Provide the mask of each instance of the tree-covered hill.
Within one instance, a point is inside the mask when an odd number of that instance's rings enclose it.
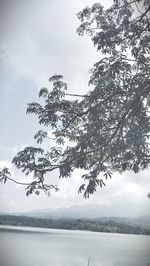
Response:
[[[130,234],[139,234],[150,235],[150,229],[147,229],[143,227],[136,225],[130,225],[126,223],[116,222],[111,220],[107,220],[103,221],[100,219],[64,219],[66,218],[60,219],[45,219],[29,217],[24,216],[6,215],[0,215],[0,225],[4,225],[23,226],[35,227],[48,228],[62,229],[71,230],[85,230],[97,232],[117,233]]]

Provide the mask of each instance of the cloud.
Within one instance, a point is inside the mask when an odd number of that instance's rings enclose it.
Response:
[[[4,161],[0,161],[0,168],[1,168],[5,167],[10,169],[11,171],[12,165],[10,161],[2,160]]]
[[[96,62],[97,54],[89,38],[82,38],[77,36],[76,29],[79,24],[79,22],[76,17],[76,13],[86,5],[87,2],[89,4],[95,1],[87,1],[83,4],[79,1],[67,1],[67,5],[64,1],[57,0],[57,4],[55,1],[44,1],[44,5],[42,1],[33,1],[21,3],[20,1],[13,1],[10,2],[6,1],[6,4],[3,3],[1,15],[1,48],[3,52],[3,59],[6,65],[10,65],[16,77],[22,77],[31,78],[41,86],[48,80],[49,76],[55,73],[62,73],[65,77],[66,81],[74,85],[74,90],[79,88],[81,90],[87,89],[88,75],[88,69]]]
[[[14,212],[18,211],[17,204],[15,200],[14,199],[10,199],[6,196],[5,198],[4,195],[0,195],[0,212]]]
[[[71,177],[72,178],[63,178],[59,179],[58,186],[60,190],[61,191],[57,193],[53,196],[55,197],[59,197],[62,198],[67,199],[69,200],[77,197],[78,193],[79,186],[83,183],[83,179],[82,181],[81,178],[80,178],[83,172],[83,171],[76,169],[73,173]]]
[[[47,86],[48,84],[47,80],[52,75],[56,73],[64,75],[64,79],[70,86],[69,91],[87,91],[88,87],[89,75],[88,71],[99,58],[100,58],[89,37],[79,37],[76,32],[77,27],[81,24],[77,18],[76,14],[86,6],[90,6],[96,1],[92,0],[75,0],[77,1],[63,0],[52,1],[46,0],[43,2],[31,0],[23,3],[17,0],[10,1],[6,0],[0,4],[1,6],[0,13],[1,47],[1,58],[6,66],[10,68],[16,78],[25,78],[32,79],[37,85],[38,89],[42,86]],[[102,2],[105,6],[109,6],[111,1],[103,1]]]
[[[135,179],[131,179],[130,173],[121,175],[117,174],[114,174],[113,178],[106,181],[106,187],[102,188],[98,188],[96,193],[90,197],[90,199],[85,200],[82,194],[78,194],[78,188],[84,181],[80,178],[83,172],[80,170],[75,170],[71,178],[63,179],[58,179],[58,173],[54,173],[46,177],[46,182],[60,185],[59,186],[60,190],[58,193],[53,192],[50,198],[46,197],[42,192],[39,197],[33,195],[26,199],[25,192],[25,187],[14,184],[9,182],[4,185],[0,185],[1,205],[0,210],[10,210],[12,207],[12,210],[25,210],[45,208],[53,208],[66,206],[67,207],[74,205],[78,205],[99,204],[101,207],[101,215],[111,216],[115,215],[126,216],[134,216],[147,215],[150,209],[149,201],[147,197],[147,192],[148,188],[145,183],[136,184]],[[12,177],[21,182],[29,182],[32,180],[32,176],[26,177],[16,169],[12,171],[11,169]],[[0,166],[4,165],[8,167],[12,167],[9,161],[0,162]],[[12,198],[15,202],[14,206],[11,207],[11,202]],[[150,181],[145,179],[147,183]],[[148,180],[148,174],[147,177]]]

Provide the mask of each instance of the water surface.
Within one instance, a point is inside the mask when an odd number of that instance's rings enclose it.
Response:
[[[0,226],[0,266],[87,266],[89,257],[91,258],[90,262],[90,266],[147,266],[150,261],[150,236],[121,234],[103,233],[92,232],[51,229],[32,228],[22,227]]]

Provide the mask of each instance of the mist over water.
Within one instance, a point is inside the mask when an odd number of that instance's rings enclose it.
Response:
[[[51,229],[23,228],[14,227],[17,229],[0,229],[0,266],[81,266],[87,266],[88,260],[90,256],[90,266],[146,266],[150,261],[150,236],[136,235],[113,234],[81,231],[76,231]]]

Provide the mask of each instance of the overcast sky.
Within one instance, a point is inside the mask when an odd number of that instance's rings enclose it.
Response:
[[[0,166],[4,165],[10,167],[12,172],[12,176],[21,181],[28,180],[21,172],[12,167],[11,160],[15,154],[27,145],[35,145],[33,138],[35,133],[39,128],[36,118],[30,115],[26,115],[26,109],[27,103],[37,100],[38,91],[43,86],[48,85],[47,81],[50,76],[56,73],[64,75],[64,80],[68,83],[69,91],[75,93],[88,91],[89,70],[99,59],[101,55],[95,49],[92,43],[88,37],[79,37],[76,33],[76,29],[79,24],[76,14],[86,6],[94,3],[94,0],[30,0],[25,1],[21,0],[0,0],[0,36],[1,40],[0,45],[0,123],[1,127],[0,134]],[[138,174],[128,173],[123,175],[115,174],[112,180],[107,180],[107,186],[99,191],[88,200],[83,199],[82,195],[77,195],[78,188],[81,183],[80,177],[81,173],[78,169],[69,180],[58,180],[56,172],[49,177],[54,183],[59,184],[60,192],[55,193],[49,198],[43,195],[26,197],[24,187],[9,183],[5,185],[0,184],[0,211],[9,211],[13,212],[30,210],[34,209],[68,207],[72,205],[97,203],[101,205],[102,213],[107,215],[132,216],[148,215],[150,210],[150,202],[147,198],[147,194],[150,190],[150,182],[149,171],[142,172]],[[110,0],[101,1],[106,7],[110,5]]]

